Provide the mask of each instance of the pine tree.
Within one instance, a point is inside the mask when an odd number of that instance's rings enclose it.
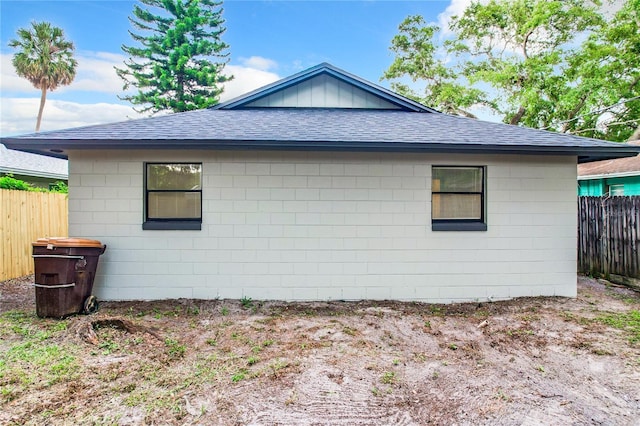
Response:
[[[139,0],[147,9],[135,4],[130,22],[142,35],[129,31],[133,39],[139,46],[122,46],[122,50],[129,55],[124,68],[116,68],[116,72],[125,81],[123,89],[128,90],[132,85],[138,89],[138,93],[120,97],[140,107],[139,112],[156,112],[168,110],[178,112],[206,108],[219,102],[219,97],[223,90],[221,84],[233,78],[222,73],[228,61],[228,45],[220,39],[224,32],[221,2],[209,0]],[[208,58],[216,58],[214,63]]]

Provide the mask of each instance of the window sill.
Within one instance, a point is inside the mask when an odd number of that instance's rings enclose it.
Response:
[[[487,224],[478,222],[444,222],[440,223],[432,222],[432,231],[487,231]]]
[[[147,221],[142,224],[142,230],[201,230],[201,222],[197,221]]]

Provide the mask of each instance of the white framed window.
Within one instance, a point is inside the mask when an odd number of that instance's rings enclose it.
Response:
[[[609,196],[624,196],[624,184],[609,184],[611,185],[607,185],[607,192]]]

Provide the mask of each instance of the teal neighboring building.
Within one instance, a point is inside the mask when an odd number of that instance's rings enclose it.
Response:
[[[606,160],[582,164],[578,165],[578,196],[623,196],[640,195],[640,155],[635,157],[622,158],[611,160]],[[640,140],[628,143],[634,145],[640,145]]]
[[[600,196],[608,194],[614,196],[619,196],[640,195],[640,176],[631,176],[627,177],[594,178],[590,179],[578,179],[578,196]]]

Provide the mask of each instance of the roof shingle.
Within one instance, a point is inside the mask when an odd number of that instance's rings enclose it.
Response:
[[[0,144],[0,172],[31,176],[43,177],[48,178],[66,180],[68,179],[68,165],[66,160],[46,156],[33,154],[7,149],[4,145]]]
[[[439,113],[418,113],[405,111],[336,109],[288,109],[264,108],[259,109],[225,110],[208,109],[122,122],[32,134],[4,139],[4,143],[13,148],[57,155],[49,150],[140,148],[258,149],[351,150],[433,151],[446,152],[462,150],[511,153],[516,152],[561,153],[584,156],[583,160],[609,158],[636,154],[640,148],[593,139],[471,119]]]
[[[25,151],[66,158],[66,149],[264,149],[359,151],[513,153],[571,155],[582,162],[635,155],[639,152],[639,148],[592,139],[464,118],[441,113],[339,69],[329,64],[321,64],[211,109],[164,115],[150,118],[64,130],[53,131],[1,139],[8,147]],[[306,108],[247,108],[252,101],[288,88],[322,73],[326,73],[352,86],[400,106],[402,110]]]
[[[634,157],[613,159],[599,161],[578,165],[578,177],[586,179],[591,178],[624,175],[635,175],[640,176],[640,154]],[[640,147],[640,141],[636,141],[634,142],[629,142],[629,144]]]

